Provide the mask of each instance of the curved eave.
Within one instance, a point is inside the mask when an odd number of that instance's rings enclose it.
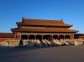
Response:
[[[77,33],[79,31],[73,30],[64,30],[60,29],[62,30],[58,29],[60,30],[54,29],[56,30],[52,29],[44,29],[46,30],[42,29],[22,29],[14,28],[16,29],[11,29],[13,33],[14,32],[23,32],[36,33]]]
[[[20,31],[16,30],[12,32],[15,32],[13,33],[18,32],[22,32],[33,33],[77,33],[75,32],[44,32],[32,31]]]
[[[18,26],[23,23],[21,22],[16,22],[17,26]]]
[[[72,27],[74,25],[69,25],[67,26]]]
[[[65,27],[69,28],[73,25],[41,25],[29,24],[17,23],[18,26],[35,26],[39,27],[37,26],[46,27]]]
[[[19,29],[17,28],[12,28],[11,30],[13,33],[17,31]]]

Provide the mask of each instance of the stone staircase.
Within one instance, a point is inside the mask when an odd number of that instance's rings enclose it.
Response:
[[[32,47],[46,47],[57,46],[61,46],[65,45],[66,46],[73,45],[77,46],[78,45],[83,45],[84,44],[84,40],[80,39],[71,39],[73,40],[67,39],[63,40],[63,39],[60,40],[54,39],[51,41],[50,41],[46,39],[42,39],[41,41],[38,39],[31,39],[29,40],[21,40],[23,41],[23,45],[21,46]],[[0,42],[0,46],[4,46],[13,47],[18,47],[20,42],[20,40],[5,40],[7,41]]]

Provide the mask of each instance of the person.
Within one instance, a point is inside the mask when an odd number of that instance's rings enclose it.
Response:
[[[19,47],[23,47],[23,43],[22,38],[19,43]]]

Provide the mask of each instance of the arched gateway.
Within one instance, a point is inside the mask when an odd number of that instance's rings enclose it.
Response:
[[[21,39],[28,39],[28,36],[26,35],[21,35]]]
[[[69,29],[72,25],[67,24],[62,21],[64,20],[48,20],[34,19],[30,19],[22,18],[22,22],[17,22],[17,24],[18,28],[14,28],[10,30],[14,31],[12,32],[16,34],[14,36],[16,37],[14,38],[21,39],[40,39],[38,40],[46,39],[50,40],[55,39],[74,39],[74,34],[78,31]]]
[[[58,39],[70,39],[70,35],[64,35],[66,36],[62,35],[57,36],[59,35],[52,35],[54,36],[50,35],[21,35],[21,39],[39,39],[40,40],[45,39],[49,40]]]

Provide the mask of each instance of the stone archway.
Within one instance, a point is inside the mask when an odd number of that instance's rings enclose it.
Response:
[[[59,39],[64,39],[64,35],[59,35]]]
[[[53,38],[54,39],[58,39],[58,35],[54,35]]]
[[[35,39],[35,35],[29,35],[29,39]]]
[[[50,40],[51,36],[49,35],[44,35],[43,38],[44,39]]]
[[[28,36],[26,35],[21,35],[21,39],[28,39]]]
[[[42,36],[40,35],[36,35],[36,39],[42,40]]]
[[[70,37],[71,36],[67,35],[66,34],[65,39],[70,39]]]

